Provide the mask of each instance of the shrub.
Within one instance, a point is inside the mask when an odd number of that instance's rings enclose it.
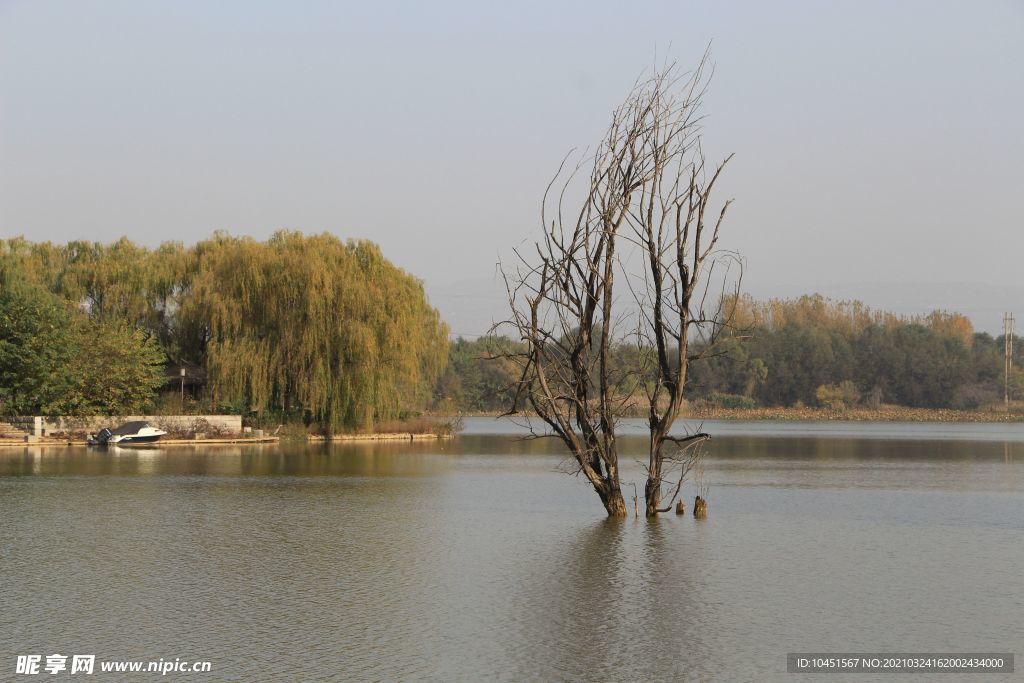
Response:
[[[975,409],[999,401],[1002,397],[998,389],[990,383],[972,383],[959,386],[954,392],[950,400],[951,407],[958,409]]]
[[[462,417],[456,416],[445,419],[441,419],[426,417],[413,417],[408,419],[378,422],[374,427],[374,431],[378,433],[395,433],[434,434],[440,436],[447,436],[457,434],[463,427]]]
[[[816,391],[816,397],[818,404],[826,408],[839,409],[855,406],[860,401],[860,393],[853,381],[845,380],[838,384],[820,385]]]
[[[736,394],[720,393],[716,392],[711,394],[708,400],[709,404],[716,407],[728,409],[751,409],[756,407],[756,402],[752,397]]]

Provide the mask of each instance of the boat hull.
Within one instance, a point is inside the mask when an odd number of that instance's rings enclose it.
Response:
[[[120,446],[132,444],[146,444],[158,442],[163,435],[146,435],[144,436],[127,436],[116,440],[112,439],[108,440],[107,443]]]
[[[167,432],[155,428],[142,421],[130,421],[113,430],[105,428],[90,436],[87,441],[89,445],[103,446],[108,445],[120,445],[151,444],[157,442]]]

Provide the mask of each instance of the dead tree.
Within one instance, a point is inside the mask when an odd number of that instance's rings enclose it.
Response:
[[[701,355],[714,352],[716,339],[731,319],[725,288],[732,282],[738,293],[739,277],[729,278],[730,267],[741,265],[736,255],[718,250],[719,231],[731,200],[710,211],[712,190],[730,157],[712,169],[706,167],[700,142],[701,104],[709,79],[707,54],[696,70],[684,73],[671,64],[638,81],[624,103],[614,111],[608,131],[595,153],[572,165],[564,161],[544,194],[542,208],[543,237],[530,252],[516,251],[518,265],[505,275],[512,315],[508,322],[525,344],[525,352],[513,354],[521,369],[512,410],[534,412],[567,447],[577,468],[596,490],[609,516],[626,516],[615,430],[617,420],[639,403],[648,417],[650,434],[645,493],[647,517],[670,509],[708,434],[696,433],[680,437],[670,433],[682,406],[688,364]],[[627,344],[633,346],[628,367],[614,361]]]

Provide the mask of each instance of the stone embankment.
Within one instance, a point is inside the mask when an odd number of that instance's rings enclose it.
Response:
[[[8,422],[4,422],[0,421],[0,441],[14,440],[23,441],[27,433],[25,430]]]
[[[78,446],[87,444],[86,436],[106,426],[115,426],[130,421],[144,421],[167,432],[167,436],[152,445],[161,447],[227,444],[273,443],[279,440],[276,434],[265,434],[261,431],[242,427],[241,415],[182,415],[178,416],[136,416],[75,418],[61,417],[26,417],[8,418],[0,423],[0,446],[22,446],[29,445],[52,446]]]

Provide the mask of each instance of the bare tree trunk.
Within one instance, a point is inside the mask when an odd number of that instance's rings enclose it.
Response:
[[[522,367],[510,413],[529,409],[542,419],[552,435],[562,441],[596,491],[610,516],[627,516],[621,489],[615,424],[638,390],[647,394],[650,436],[644,511],[649,518],[672,508],[688,472],[700,457],[699,445],[709,437],[703,433],[674,438],[670,433],[683,404],[688,363],[711,350],[731,319],[725,288],[728,270],[722,275],[722,294],[706,309],[715,264],[736,256],[722,257],[715,249],[729,201],[715,214],[707,215],[712,190],[730,155],[708,177],[699,137],[701,100],[707,85],[707,54],[694,72],[681,73],[671,64],[639,83],[614,114],[606,136],[594,154],[580,209],[569,212],[563,201],[587,160],[567,171],[564,162],[545,192],[541,214],[544,236],[527,255],[516,252],[520,262],[515,272],[504,272],[512,316],[508,322],[525,345],[525,351],[507,354]],[[615,368],[613,356],[627,341],[639,352],[633,368]],[[617,312],[616,284],[630,292],[637,311]],[[623,333],[619,325],[634,315],[637,323]],[[701,342],[697,355],[690,352],[693,338]]]
[[[609,487],[609,489],[603,492],[599,491],[599,495],[609,517],[627,517],[628,513],[625,501],[621,491],[621,487]]]
[[[661,483],[660,472],[656,471],[652,471],[649,475],[645,487],[645,513],[647,517],[656,517],[661,506]]]

